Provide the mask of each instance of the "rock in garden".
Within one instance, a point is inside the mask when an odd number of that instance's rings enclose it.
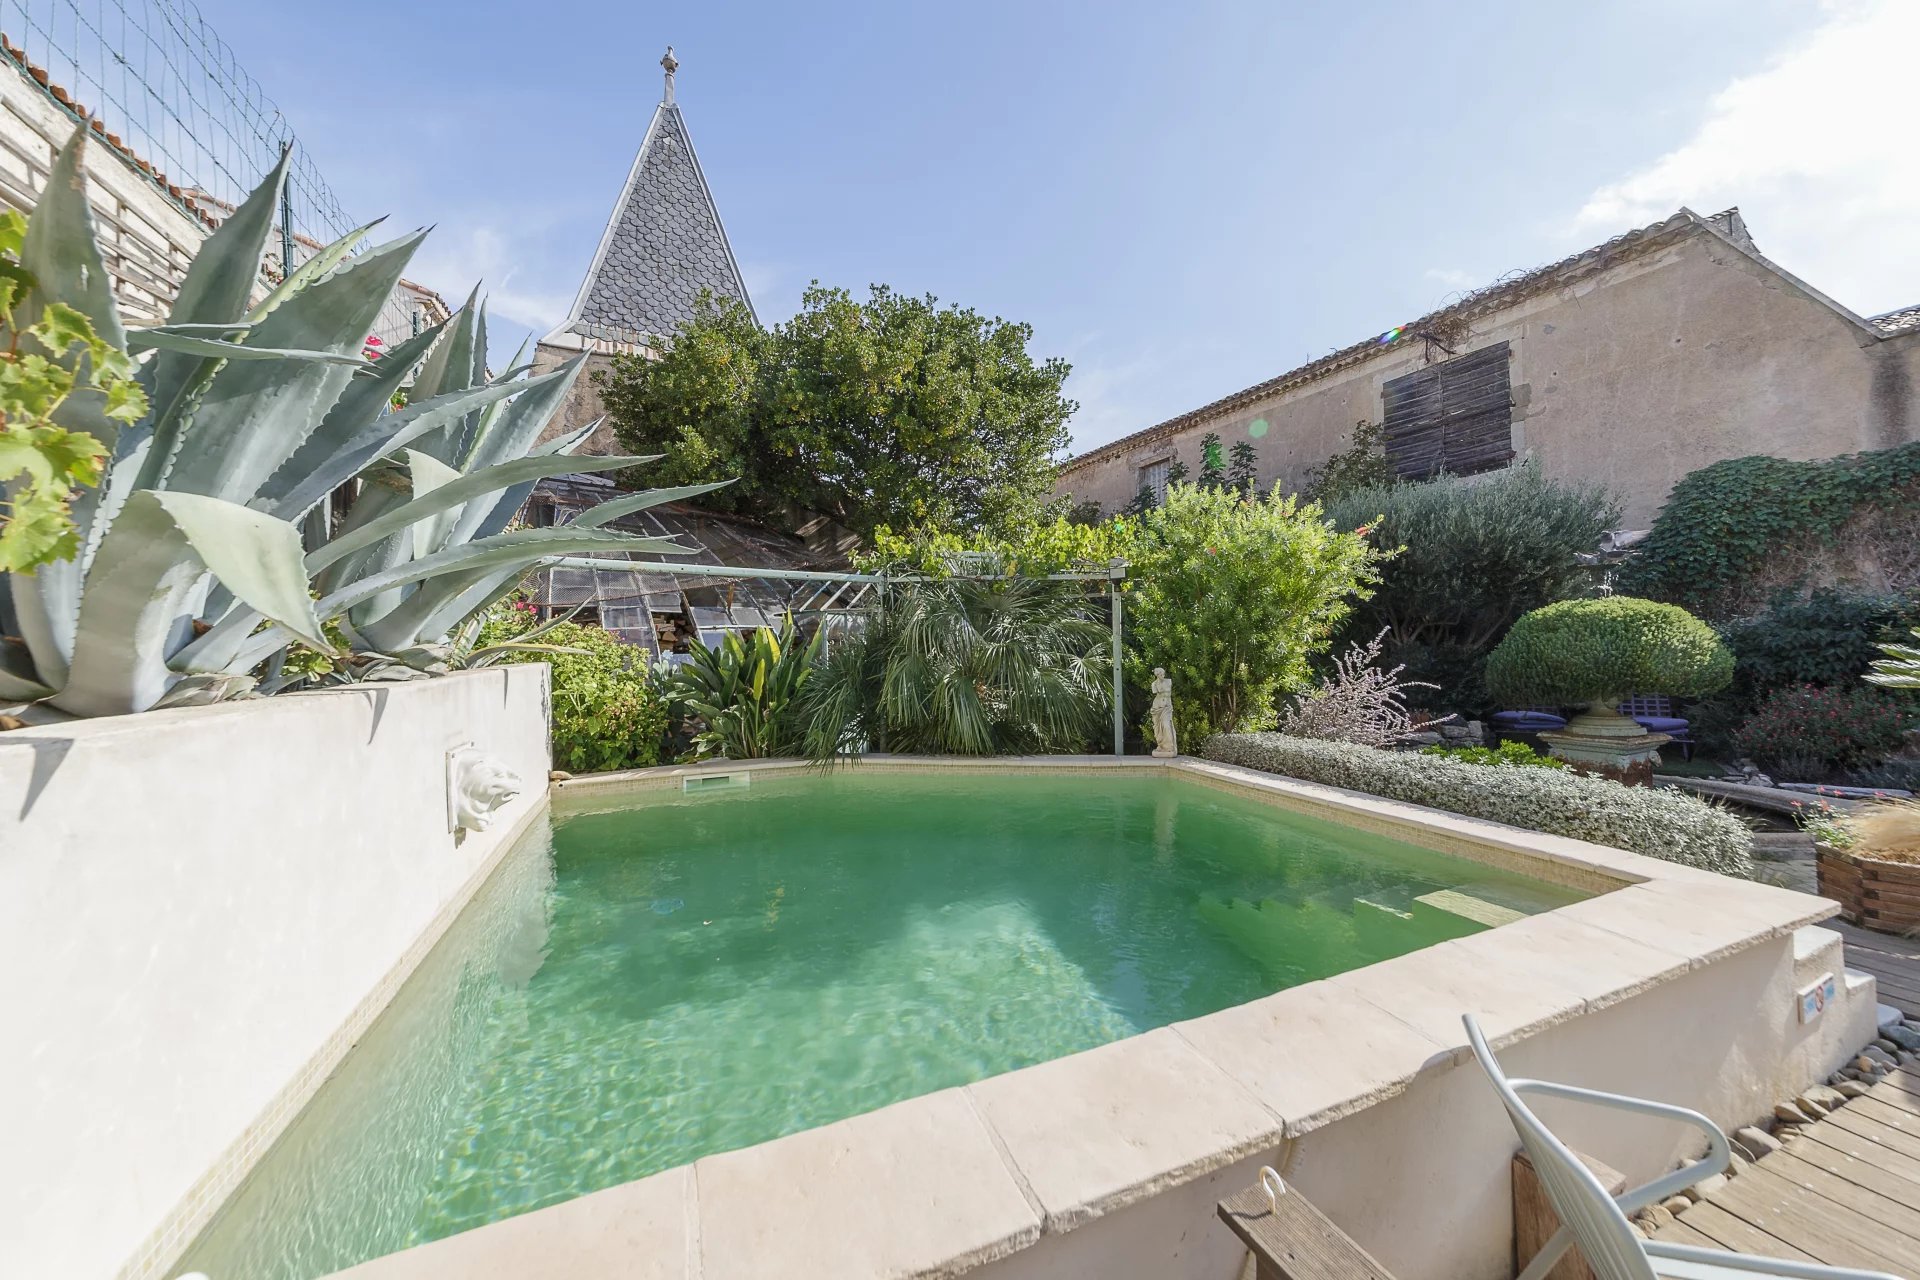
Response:
[[[1729,1178],[1722,1174],[1716,1174],[1708,1177],[1688,1190],[1687,1194],[1696,1201],[1709,1197],[1726,1186]]]
[[[1896,1057],[1902,1047],[1887,1036],[1884,1033],[1873,1041],[1870,1047],[1878,1048],[1884,1053],[1891,1057]]]
[[[1641,1223],[1650,1231],[1657,1231],[1673,1222],[1675,1215],[1662,1205],[1656,1204],[1647,1207],[1637,1215],[1635,1220]]]
[[[1804,1094],[1794,1100],[1793,1104],[1809,1117],[1816,1121],[1826,1115],[1831,1107],[1805,1094]]]
[[[1836,1089],[1823,1085],[1815,1085],[1806,1090],[1797,1101],[1804,1103],[1812,1103],[1822,1108],[1824,1113],[1844,1104],[1845,1096]]]
[[[1882,1030],[1881,1037],[1908,1051],[1920,1051],[1920,1034],[1902,1025],[1892,1025]]]
[[[1893,1054],[1882,1048],[1877,1044],[1870,1044],[1861,1050],[1859,1057],[1874,1061],[1882,1062],[1889,1066],[1895,1065],[1896,1061]]]
[[[1689,1208],[1692,1202],[1682,1195],[1675,1195],[1661,1202],[1658,1207],[1676,1216]]]
[[[1849,1099],[1855,1099],[1868,1096],[1870,1090],[1866,1085],[1856,1080],[1849,1079],[1836,1086],[1836,1091]]]
[[[554,769],[549,772],[549,779],[552,781],[562,781],[571,780],[574,775],[564,770]]]
[[[1751,1162],[1737,1149],[1730,1151],[1729,1163],[1723,1176],[1730,1178],[1736,1177],[1750,1167]]]
[[[1736,1130],[1731,1139],[1750,1160],[1757,1161],[1766,1155],[1781,1149],[1781,1142],[1757,1127],[1747,1126]]]
[[[1782,1102],[1774,1106],[1773,1113],[1776,1119],[1787,1124],[1801,1125],[1813,1123],[1815,1115],[1801,1109],[1796,1103]]]

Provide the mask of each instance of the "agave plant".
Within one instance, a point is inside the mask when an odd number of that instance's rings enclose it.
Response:
[[[698,755],[745,759],[795,754],[800,745],[799,698],[822,649],[824,630],[803,647],[790,616],[777,634],[771,628],[758,628],[748,640],[730,631],[716,649],[696,644],[689,662],[675,675],[670,697],[701,716],[707,727],[693,737]]]
[[[869,745],[917,753],[973,755],[1083,751],[1103,731],[1110,705],[1109,631],[1089,617],[1084,599],[1074,585],[1029,576],[919,582],[893,590],[858,635],[838,644],[805,691],[806,752],[819,761]]]
[[[98,438],[110,452],[104,480],[72,501],[77,554],[1,580],[0,702],[37,702],[71,715],[117,714],[248,690],[254,670],[296,640],[324,652],[346,644],[429,670],[463,621],[549,556],[598,552],[687,553],[672,540],[630,537],[603,527],[618,516],[712,486],[652,491],[602,503],[565,528],[508,529],[532,484],[546,475],[625,468],[647,459],[568,457],[592,428],[534,447],[580,370],[580,361],[535,378],[518,368],[486,378],[484,313],[472,305],[371,363],[360,354],[366,335],[425,232],[349,254],[371,226],[354,231],[291,271],[257,302],[252,300],[285,173],[285,161],[201,247],[162,326],[126,331],[112,300],[82,182],[83,127],[59,154],[17,256],[26,291],[13,312],[23,327],[56,305],[78,311],[113,352],[143,352],[137,378],[149,406],[139,420],[122,424],[89,397],[70,396],[55,421]],[[327,537],[315,517],[330,494],[358,481],[358,493],[342,526]],[[91,357],[79,345],[57,359],[74,368]]]

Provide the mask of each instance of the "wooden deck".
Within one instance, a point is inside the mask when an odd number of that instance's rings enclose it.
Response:
[[[1833,920],[1824,923],[1841,933],[1845,941],[1845,960],[1848,967],[1872,974],[1877,980],[1879,1002],[1900,1009],[1908,1018],[1920,1019],[1920,941],[1870,930]]]
[[[1901,1276],[1920,1276],[1920,1074],[1904,1068],[1787,1141],[1784,1149],[1764,1157],[1655,1233],[1657,1239],[1774,1257],[1886,1272]]]

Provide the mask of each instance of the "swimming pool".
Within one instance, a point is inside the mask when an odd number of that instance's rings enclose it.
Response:
[[[1106,1043],[1572,902],[1586,895],[1221,790],[1165,771],[982,773],[863,769],[839,774],[753,773],[743,788],[638,793],[616,807],[560,815],[517,845],[451,931],[187,1255],[183,1266],[219,1277],[306,1277],[694,1160]]]

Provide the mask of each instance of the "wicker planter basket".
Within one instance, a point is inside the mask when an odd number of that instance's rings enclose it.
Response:
[[[1920,928],[1920,864],[1886,861],[1816,842],[1816,873],[1820,895],[1840,902],[1844,920],[1887,933],[1904,934]]]

